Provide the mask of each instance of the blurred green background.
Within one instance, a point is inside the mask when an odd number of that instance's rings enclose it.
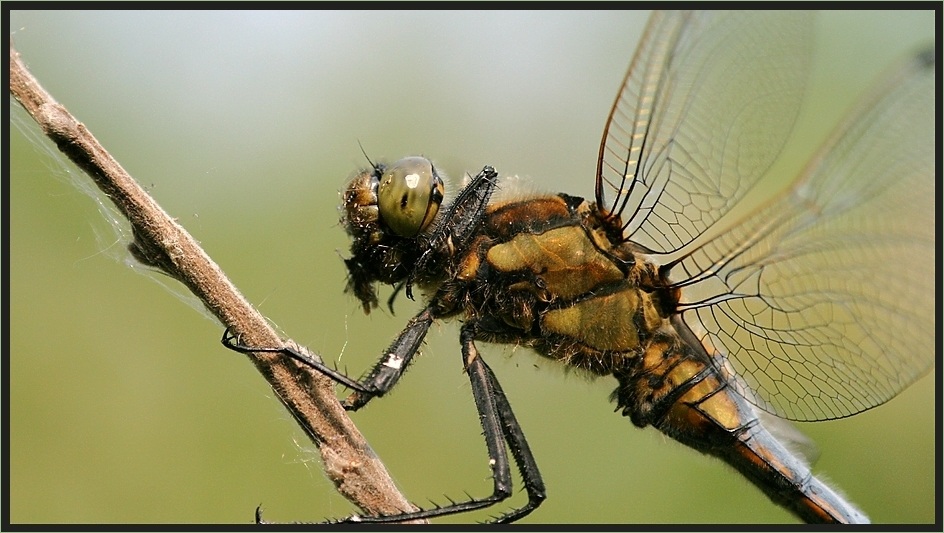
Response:
[[[12,40],[35,75],[199,241],[251,301],[289,336],[357,373],[371,364],[418,307],[400,298],[396,317],[382,310],[365,317],[351,295],[343,295],[346,237],[337,223],[338,192],[353,171],[365,165],[358,141],[374,160],[424,153],[454,177],[491,163],[502,173],[527,175],[539,189],[592,196],[595,160],[603,123],[641,32],[647,13],[394,12],[13,12]],[[84,191],[89,180],[55,154],[21,110],[13,103],[11,210],[10,521],[17,523],[100,523],[250,522],[259,503],[271,520],[320,520],[352,511],[321,473],[317,453],[248,361],[218,345],[222,326],[184,304],[178,283],[128,265],[125,243]],[[615,383],[571,375],[525,351],[486,345],[483,352],[503,383],[544,474],[550,498],[525,523],[794,522],[733,470],[618,416],[606,399]],[[490,491],[485,451],[466,379],[461,373],[455,322],[434,326],[425,351],[396,391],[353,417],[408,496],[420,504]],[[934,429],[939,404],[930,375],[879,409],[839,422],[801,425],[822,451],[815,470],[834,482],[877,522],[930,522],[937,503]],[[820,17],[811,92],[785,167],[795,172],[875,75],[906,50],[934,39],[932,12],[842,12]],[[443,523],[484,519],[487,513],[443,519]]]

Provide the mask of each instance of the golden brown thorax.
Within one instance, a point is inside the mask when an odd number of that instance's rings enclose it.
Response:
[[[606,238],[605,221],[599,217],[595,208],[582,199],[560,195],[497,204],[489,207],[481,233],[459,265],[456,278],[464,288],[463,308],[466,314],[479,318],[490,316],[498,319],[486,324],[486,338],[499,342],[516,342],[534,347],[542,355],[597,374],[610,374],[643,352],[648,339],[668,322],[665,315],[667,292],[653,285],[655,269],[632,243],[613,244]]]

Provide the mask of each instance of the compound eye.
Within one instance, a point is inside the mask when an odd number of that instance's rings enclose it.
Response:
[[[385,168],[380,180],[378,195],[378,204],[381,218],[387,226],[399,236],[408,238],[413,237],[428,227],[435,217],[443,200],[444,188],[443,182],[428,159],[421,157],[406,157]]]

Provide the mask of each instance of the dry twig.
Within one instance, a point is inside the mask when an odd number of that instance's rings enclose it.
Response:
[[[89,131],[47,93],[21,62],[10,40],[10,92],[36,121],[47,136],[80,168],[85,171],[130,222],[134,238],[128,249],[138,261],[155,268],[180,281],[202,301],[206,308],[246,344],[256,346],[279,346],[283,342],[261,314],[250,305],[187,231],[165,212],[111,156]],[[385,468],[337,401],[332,380],[279,354],[258,353],[249,357],[281,401],[320,450],[326,474],[335,484],[340,493],[367,514],[392,514],[414,509],[396,487]]]

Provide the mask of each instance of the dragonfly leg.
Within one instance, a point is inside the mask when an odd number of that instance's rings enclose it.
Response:
[[[463,361],[471,382],[477,408],[482,422],[495,482],[495,495],[510,493],[511,486],[507,460],[503,446],[507,444],[522,477],[529,499],[526,505],[498,517],[495,522],[504,523],[513,522],[527,515],[537,508],[546,497],[545,487],[535,460],[523,432],[495,375],[478,353],[473,341],[472,325],[468,324],[463,327],[461,338],[463,346]],[[495,422],[499,425],[501,435],[496,431]],[[504,468],[504,472],[498,472],[499,465]]]
[[[406,327],[383,354],[372,370],[363,378],[356,380],[326,365],[319,359],[289,346],[274,348],[251,347],[240,344],[238,337],[227,328],[224,332],[221,342],[227,348],[242,353],[264,352],[269,353],[280,353],[322,373],[355,392],[341,403],[348,410],[356,411],[368,403],[372,398],[383,395],[395,385],[417,352],[433,320],[433,315],[429,305],[410,320]]]
[[[418,351],[432,323],[434,317],[430,306],[428,306],[412,318],[398,336],[385,351],[372,370],[363,378],[358,381],[362,388],[355,388],[353,393],[341,403],[347,410],[356,411],[368,403],[372,398],[383,395],[394,387]]]
[[[506,447],[511,450],[512,456],[522,476],[529,499],[525,505],[495,518],[495,522],[506,523],[520,519],[536,509],[546,497],[545,487],[532,453],[507,399],[492,371],[480,356],[474,343],[474,323],[465,323],[460,334],[464,369],[469,377],[475,403],[485,438],[494,485],[492,494],[483,498],[472,498],[468,500],[402,514],[379,516],[353,516],[341,521],[356,523],[376,523],[397,522],[431,518],[485,508],[509,498],[512,494],[511,470]]]
[[[431,235],[419,237],[420,247],[423,251],[407,279],[405,286],[407,298],[413,299],[412,286],[417,276],[427,271],[431,264],[447,249],[449,255],[459,255],[478,232],[481,222],[485,215],[486,207],[497,185],[498,174],[492,166],[486,166],[467,186],[460,191],[458,197],[453,201],[444,217],[439,221]]]

